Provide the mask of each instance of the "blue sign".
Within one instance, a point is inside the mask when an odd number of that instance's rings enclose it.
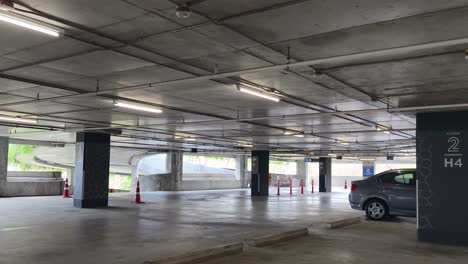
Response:
[[[305,159],[304,157],[304,162],[308,163],[309,162],[317,162],[318,160],[319,159],[309,158],[311,157],[306,157]]]
[[[368,166],[364,165],[363,168],[363,176],[366,177],[370,177],[374,176],[374,166]]]

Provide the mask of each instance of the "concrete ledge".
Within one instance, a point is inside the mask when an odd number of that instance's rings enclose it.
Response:
[[[298,229],[267,236],[251,239],[246,239],[243,243],[245,247],[259,247],[273,244],[279,242],[289,240],[300,237],[309,235],[308,234],[308,229],[306,228],[300,228],[302,229]]]
[[[348,218],[325,223],[324,226],[326,228],[330,229],[334,229],[343,227],[359,223],[363,222],[362,221],[362,217],[355,217],[351,218]]]
[[[249,247],[261,247],[309,235],[313,235],[312,226],[308,228],[302,228],[256,238],[246,239],[241,242],[237,243],[228,244],[207,249],[184,254],[164,259],[153,261],[146,261],[142,264],[179,264],[198,263],[222,257],[241,253],[248,250]],[[331,229],[338,228],[362,222],[362,217],[353,217],[324,223],[323,226]]]
[[[239,241],[239,243],[228,244],[211,248],[205,250],[197,251],[185,254],[164,259],[153,261],[145,261],[144,264],[178,264],[197,263],[225,256],[242,253],[243,249],[243,245]]]

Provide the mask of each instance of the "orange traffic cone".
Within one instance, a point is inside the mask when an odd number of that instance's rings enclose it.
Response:
[[[348,187],[347,184],[347,180],[345,180],[344,190],[345,189],[349,188]]]
[[[64,190],[63,194],[63,198],[71,198],[70,195],[69,190],[68,179],[66,179],[65,182]]]
[[[139,180],[137,183],[136,192],[135,203],[140,204],[145,203],[141,201],[140,190]]]

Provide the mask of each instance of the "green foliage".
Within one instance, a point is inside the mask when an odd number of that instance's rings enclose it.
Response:
[[[51,168],[39,166],[37,166],[23,162],[18,160],[18,156],[26,156],[30,157],[31,161],[34,157],[34,154],[36,150],[36,146],[30,145],[9,144],[8,157],[8,163],[13,166],[17,167],[23,171],[56,171],[60,170],[61,171],[62,169]]]
[[[125,190],[129,190],[130,192],[131,186],[131,176],[120,176],[124,178],[124,182],[123,180],[120,185],[120,189]]]
[[[121,190],[125,190],[130,191],[131,187],[131,176],[124,175],[110,174],[109,177],[110,187]]]
[[[17,164],[19,163],[16,158],[20,155],[30,155],[32,156],[34,152],[36,147],[31,145],[25,145],[9,144],[8,157],[8,162],[13,164]]]

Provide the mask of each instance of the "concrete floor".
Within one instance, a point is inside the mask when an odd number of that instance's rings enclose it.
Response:
[[[453,247],[416,242],[416,226],[414,218],[409,220],[397,218],[389,222],[368,222],[339,229],[318,231],[314,235],[284,242],[267,247],[259,248],[250,248],[247,252],[237,255],[222,258],[202,263],[207,264],[215,264],[219,263],[228,264],[257,264],[261,263],[276,264],[292,263],[299,264],[319,263],[324,264],[335,264],[339,263],[354,264],[404,264],[408,263],[415,264],[468,264],[468,248]]]
[[[0,198],[1,219],[0,224],[0,263],[16,264],[31,263],[43,264],[66,263],[140,263],[146,260],[153,260],[257,236],[270,234],[289,229],[350,216],[363,215],[349,208],[347,193],[288,195],[285,187],[281,196],[277,198],[275,190],[271,190],[272,196],[265,198],[251,198],[248,190],[208,191],[162,193],[143,193],[142,197],[146,204],[138,205],[131,203],[132,197],[127,194],[111,194],[109,209],[78,209],[72,207],[72,200],[59,197]]]

